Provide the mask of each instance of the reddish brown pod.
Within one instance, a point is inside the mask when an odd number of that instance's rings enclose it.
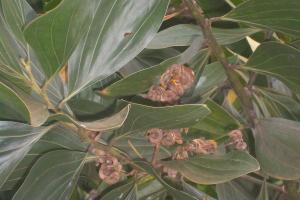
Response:
[[[241,131],[239,130],[234,130],[232,131],[228,134],[229,138],[229,143],[226,145],[231,146],[232,146],[237,150],[245,150],[247,147],[247,143],[245,143],[243,139],[243,135]]]

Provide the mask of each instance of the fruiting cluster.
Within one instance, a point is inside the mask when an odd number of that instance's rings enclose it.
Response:
[[[228,134],[229,138],[229,143],[228,141],[227,146],[232,146],[237,150],[245,150],[247,147],[247,143],[244,142],[242,132],[239,130],[234,130],[232,131]]]
[[[150,143],[155,144],[153,145],[161,144],[165,146],[170,146],[176,144],[183,144],[183,140],[181,134],[181,133],[183,129],[174,129],[166,130],[155,128],[151,129],[149,129],[146,133],[147,136]]]
[[[158,85],[153,85],[150,89],[147,94],[147,98],[153,101],[155,101],[170,104],[174,104],[178,102],[178,101],[184,94],[187,91],[191,88],[195,80],[195,76],[194,71],[190,68],[183,65],[176,64],[172,64],[161,76]]]
[[[95,155],[99,157],[97,164],[98,165],[100,165],[99,172],[99,177],[106,183],[110,185],[114,184],[120,181],[120,180],[122,176],[122,166],[121,164],[116,157],[113,156],[108,154],[101,150],[97,149],[93,149],[93,151],[92,151]]]

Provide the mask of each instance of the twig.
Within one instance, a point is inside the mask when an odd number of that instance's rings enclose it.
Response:
[[[243,107],[243,111],[250,126],[250,127],[254,127],[256,123],[256,115],[251,99],[247,93],[244,86],[235,70],[232,68],[222,48],[218,43],[212,31],[211,24],[210,20],[205,18],[203,11],[199,6],[195,0],[184,0],[184,1],[191,11],[198,24],[202,27],[203,34],[206,39],[207,43],[213,54],[223,66],[226,72],[228,78],[233,89],[239,98],[241,102]]]
[[[151,162],[153,167],[155,167],[157,164],[157,160],[159,155],[160,145],[161,144],[156,144],[154,147],[154,149],[152,157],[152,161]]]

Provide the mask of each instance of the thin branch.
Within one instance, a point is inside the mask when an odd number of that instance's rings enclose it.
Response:
[[[205,38],[213,54],[223,66],[226,72],[228,78],[233,89],[239,98],[242,104],[244,113],[246,117],[248,124],[249,122],[250,127],[254,127],[256,123],[256,115],[253,104],[249,95],[245,89],[245,87],[241,81],[238,74],[236,72],[231,66],[228,60],[222,47],[218,44],[216,39],[212,31],[211,24],[210,20],[205,18],[203,11],[199,6],[195,0],[183,0],[189,8],[197,22],[201,27]]]

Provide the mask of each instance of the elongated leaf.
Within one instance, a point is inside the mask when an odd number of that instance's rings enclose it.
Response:
[[[127,118],[130,111],[131,105],[129,104],[118,113],[110,117],[99,120],[98,120],[91,122],[77,122],[78,124],[79,125],[88,130],[95,131],[106,131],[116,129],[122,126]]]
[[[70,198],[73,190],[85,161],[86,153],[74,151],[61,150],[57,151],[54,151],[46,154],[38,160],[31,170],[29,174],[22,185],[12,199],[16,200],[23,199],[39,200],[43,199],[56,200],[64,200]]]
[[[216,186],[216,190],[218,195],[218,199],[221,200],[256,200],[257,189],[256,189],[254,184],[249,182],[244,181],[239,179],[235,179],[235,180],[220,184],[217,184]]]
[[[240,128],[239,127],[239,122],[223,108],[220,105],[210,100],[206,102],[206,104],[211,111],[211,114],[207,117],[205,118],[194,126],[192,127],[194,128],[202,130],[209,132],[213,134],[217,137],[223,136],[232,130]]]
[[[257,200],[269,200],[269,195],[268,191],[267,184],[266,180],[264,180],[263,184],[262,184],[260,192],[257,198]]]
[[[207,59],[208,51],[205,49],[199,52],[199,48],[202,43],[202,40],[194,40],[194,42],[191,47],[190,47],[180,55],[170,58],[155,66],[144,69],[132,74],[125,78],[120,80],[101,91],[101,94],[111,96],[125,96],[137,94],[147,91],[154,83],[158,76],[162,74],[167,68],[173,64],[187,64],[187,63],[192,65],[193,58],[198,57],[202,58],[205,60]]]
[[[137,1],[127,0],[102,0],[97,2],[94,15],[86,36],[81,42],[78,48],[74,53],[69,63],[69,94],[64,101],[68,100],[83,89],[98,81],[102,80],[117,71],[141,52],[144,47],[151,41],[160,26],[169,2],[168,0],[141,0]]]
[[[26,27],[25,33],[25,37],[27,41],[35,51],[47,77],[51,77],[58,69],[64,65],[73,52],[77,45],[88,29],[89,23],[92,16],[95,1],[91,0],[86,1],[76,0],[63,0],[61,4],[55,9],[37,18]]]
[[[23,92],[17,89],[13,90],[0,82],[0,101],[3,102],[13,110],[23,116],[26,121],[31,123],[32,125],[36,127],[42,125],[47,119],[49,115],[49,113],[46,105],[42,102],[40,102],[36,100],[31,96],[30,96]],[[23,120],[21,119],[15,119],[18,120]]]
[[[117,132],[118,135],[124,135],[131,134],[138,131],[144,131],[150,128],[161,128],[166,129],[181,128],[190,127],[198,122],[210,113],[209,109],[204,105],[200,104],[184,105],[171,106],[159,107],[152,107],[138,104],[134,103],[130,103],[131,105],[131,109],[127,119],[124,124]]]
[[[9,177],[1,189],[2,190],[10,190],[14,188],[20,184],[29,172],[34,163],[42,156],[46,153],[53,151],[65,149],[67,150],[80,151],[85,151],[87,148],[87,144],[83,143],[81,139],[73,130],[63,127],[57,126],[59,127],[55,127],[42,137],[38,142],[34,144],[32,148],[24,158],[18,165],[13,172]]]
[[[204,40],[202,32],[199,26],[187,24],[179,24],[181,25],[176,25],[166,29],[158,33],[153,39],[147,47],[149,49],[158,49],[170,47],[175,46],[189,46],[195,38],[199,38],[203,41]],[[226,45],[234,43],[239,41],[243,39],[247,36],[251,35],[259,31],[259,29],[249,28],[222,29],[218,28],[213,28],[213,32],[217,40],[220,45]]]
[[[262,74],[273,76],[277,78],[286,84],[291,89],[300,94],[300,87],[299,89],[300,81],[300,76],[297,75],[300,73],[300,51],[290,46],[273,42],[269,42],[261,45],[254,53],[246,64],[247,69]]]
[[[30,150],[35,143],[43,136],[43,134],[50,130],[53,127],[47,127],[33,128],[25,124],[15,122],[11,122],[1,121],[0,124],[0,144],[1,148],[0,155],[0,189],[9,176],[17,166],[18,164]]]
[[[276,0],[276,4],[273,0],[250,0],[240,5],[228,14],[221,18],[227,20],[245,23],[256,27],[269,29],[287,34],[298,37],[300,32],[299,17],[300,19],[300,2],[297,0],[290,0],[288,4],[285,0]]]
[[[113,189],[106,194],[100,199],[102,200],[110,200],[114,199],[119,200],[138,200],[137,195],[137,189],[135,183],[131,181],[128,181],[130,182],[124,184],[120,186],[115,189]]]
[[[4,16],[6,22],[7,22],[14,34],[18,39],[24,46],[26,44],[25,39],[23,33],[24,26],[31,20],[37,16],[35,12],[27,2],[26,0],[1,0],[3,16]]]
[[[191,158],[188,160],[180,160],[166,161],[161,163],[166,166],[176,170],[182,174],[186,178],[196,183],[203,184],[213,184],[222,183],[241,176],[260,169],[258,162],[252,156],[245,152],[234,151],[223,155],[210,155],[198,156]]]
[[[161,177],[156,170],[152,167],[150,163],[144,161],[136,160],[138,161],[133,161],[146,172],[150,175],[154,176],[167,190],[170,195],[175,199],[173,200],[195,200],[198,199],[194,197],[189,194],[174,187],[169,184],[163,179]]]
[[[293,180],[299,179],[300,175],[300,156],[300,148],[299,144],[300,140],[300,123],[294,121],[278,118],[268,118],[260,121],[257,127],[255,138],[257,159],[259,160],[262,170],[267,174],[275,178]]]

